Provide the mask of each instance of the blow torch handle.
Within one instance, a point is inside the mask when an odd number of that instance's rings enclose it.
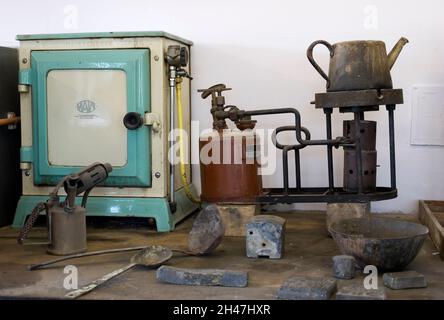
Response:
[[[28,237],[28,235],[35,223],[38,217],[42,211],[47,211],[47,205],[45,202],[41,202],[36,205],[36,206],[32,211],[29,218],[28,219],[22,228],[19,234],[17,241],[19,244],[23,244],[24,240]]]

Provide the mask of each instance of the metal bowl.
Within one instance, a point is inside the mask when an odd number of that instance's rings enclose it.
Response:
[[[361,268],[367,265],[373,265],[377,267],[379,271],[388,271],[401,270],[407,266],[416,256],[421,248],[425,239],[429,232],[428,228],[420,224],[393,219],[370,217],[372,218],[361,218],[345,219],[334,223],[330,226],[329,230],[340,250],[344,254],[353,256]]]

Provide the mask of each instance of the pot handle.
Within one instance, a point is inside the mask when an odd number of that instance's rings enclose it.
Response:
[[[316,62],[313,57],[313,51],[314,47],[318,44],[322,44],[327,47],[330,53],[330,57],[333,57],[334,53],[334,51],[332,45],[328,42],[324,40],[317,40],[310,45],[307,50],[307,57],[310,62],[313,66],[318,72],[327,82],[327,88],[328,88],[330,84],[330,80],[326,74]]]

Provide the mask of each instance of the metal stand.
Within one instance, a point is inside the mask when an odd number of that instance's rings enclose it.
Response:
[[[386,89],[382,90],[368,90],[321,93],[315,94],[315,107],[323,109],[326,119],[326,140],[311,140],[310,133],[307,129],[301,126],[300,114],[296,109],[290,108],[261,110],[245,111],[244,115],[253,116],[289,113],[295,114],[295,126],[285,126],[277,128],[273,134],[273,142],[277,148],[283,150],[283,188],[265,189],[263,195],[257,198],[258,203],[286,203],[309,202],[364,202],[385,200],[397,197],[396,180],[395,153],[394,120],[394,111],[397,104],[403,104],[403,94],[401,89]],[[361,133],[361,122],[365,118],[364,113],[368,111],[378,111],[380,105],[386,105],[389,118],[390,166],[391,187],[377,187],[373,192],[363,192],[363,173]],[[327,149],[328,187],[314,188],[305,188],[301,187],[300,150],[309,145],[325,145]],[[356,151],[356,163],[358,188],[354,193],[334,186],[333,147],[346,147],[354,147]],[[355,135],[352,141],[346,137],[339,137],[332,140],[332,131],[331,116],[335,107],[342,113],[353,113],[355,129]],[[293,145],[281,145],[277,140],[277,134],[283,131],[294,131],[299,144]],[[296,188],[289,188],[288,160],[288,151],[295,151],[295,172]],[[305,140],[301,137],[304,132]]]

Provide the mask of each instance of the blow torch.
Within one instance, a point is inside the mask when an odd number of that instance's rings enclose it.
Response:
[[[86,203],[91,190],[106,179],[112,170],[112,166],[108,163],[95,163],[76,173],[66,176],[55,186],[54,190],[50,193],[47,201],[38,203],[31,213],[30,216],[22,228],[17,241],[19,244],[23,244],[41,212],[46,211],[48,232],[48,253],[59,255],[66,255],[84,252],[87,250],[86,239]],[[62,186],[66,193],[66,198],[61,202],[58,192]],[[82,201],[80,206],[75,204],[75,198],[83,193]]]

